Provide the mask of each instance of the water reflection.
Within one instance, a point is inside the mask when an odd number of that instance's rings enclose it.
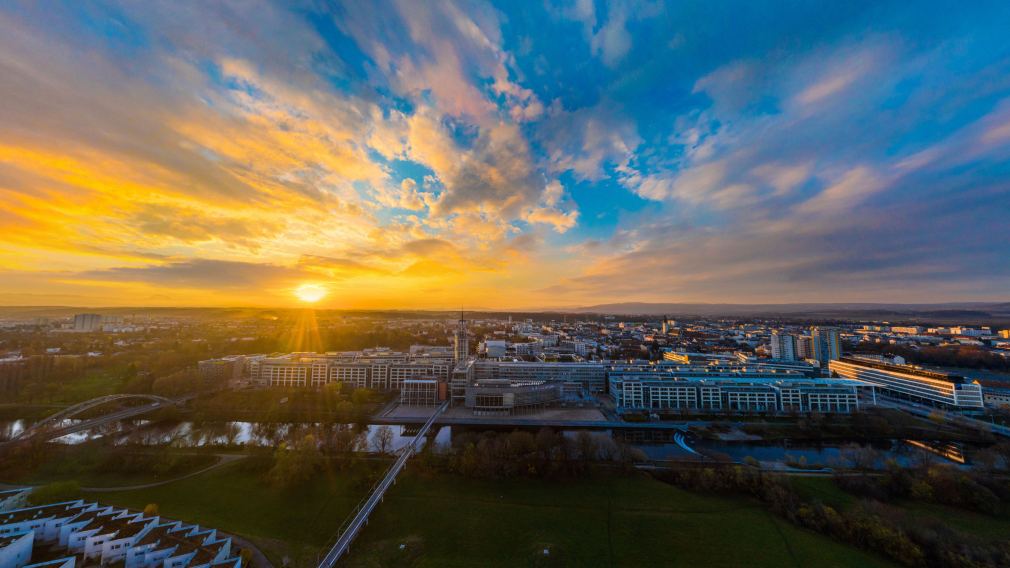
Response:
[[[116,422],[61,437],[53,441],[63,444],[77,444],[90,440],[103,439],[114,445],[169,446],[183,448],[239,446],[276,447],[285,441],[298,440],[309,434],[337,449],[376,452],[385,444],[387,452],[395,452],[415,440],[416,426],[313,423],[231,422],[153,422],[139,419]],[[651,460],[680,460],[705,458],[738,461],[753,457],[759,461],[799,465],[803,467],[853,465],[881,468],[890,460],[906,466],[919,464],[926,460],[944,458],[959,464],[971,463],[962,445],[903,440],[883,441],[872,446],[841,442],[818,444],[783,441],[772,443],[701,440],[689,434],[678,442],[673,439],[674,431],[646,430],[615,431],[595,430],[594,436],[618,439],[638,448]],[[23,431],[29,422],[22,420],[0,422],[0,439],[11,439]],[[435,430],[434,441],[437,446],[449,446],[452,438],[452,427],[444,426]],[[574,439],[581,430],[563,430],[564,436]],[[382,432],[388,429],[391,435],[384,444]],[[75,424],[76,420],[65,420],[60,426]]]

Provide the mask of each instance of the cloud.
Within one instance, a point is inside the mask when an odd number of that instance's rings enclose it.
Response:
[[[249,290],[270,286],[287,285],[305,278],[312,278],[314,274],[300,268],[261,263],[226,261],[207,259],[192,259],[163,264],[129,267],[116,267],[98,270],[86,271],[74,275],[72,279],[85,280],[103,280],[117,282],[141,282],[171,287]]]

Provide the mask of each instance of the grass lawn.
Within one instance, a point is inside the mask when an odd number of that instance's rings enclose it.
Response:
[[[81,444],[68,446],[56,446],[51,448],[52,454],[43,465],[33,470],[27,470],[15,463],[0,463],[0,482],[39,485],[57,481],[76,481],[83,487],[106,487],[138,485],[176,478],[207,467],[218,461],[215,455],[174,452],[165,448],[133,450],[115,449],[99,444]],[[128,462],[130,467],[123,467]]]
[[[977,537],[983,540],[1005,542],[1010,534],[1010,512],[1004,508],[1000,515],[993,516],[938,504],[909,501],[899,503],[901,508],[917,516],[931,518],[952,528]]]
[[[858,498],[838,487],[832,478],[826,477],[792,477],[789,482],[802,496],[821,501],[824,504],[839,510],[843,509],[857,502]]]
[[[840,566],[887,566],[885,561],[774,518],[753,501],[705,496],[684,491],[644,476],[632,478],[610,477],[570,482],[504,481],[476,481],[446,476],[427,477],[411,474],[401,480],[370,520],[345,562],[349,566]]]
[[[370,487],[377,469],[387,464],[383,462],[365,462],[343,471],[337,470],[321,474],[311,482],[289,489],[276,488],[263,481],[263,468],[259,459],[249,458],[201,475],[155,488],[126,492],[93,493],[88,496],[101,502],[138,509],[150,503],[157,503],[161,514],[166,517],[192,522],[249,537],[280,567],[283,556],[291,557],[294,566],[314,566],[319,549],[330,539],[349,513]]]

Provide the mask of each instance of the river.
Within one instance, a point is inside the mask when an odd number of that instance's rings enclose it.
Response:
[[[872,444],[838,441],[826,443],[797,442],[788,440],[771,442],[753,441],[729,441],[700,439],[691,434],[684,435],[671,431],[636,431],[613,433],[608,430],[589,430],[601,443],[616,437],[638,448],[651,460],[672,460],[697,459],[701,456],[737,461],[752,458],[765,464],[807,467],[835,467],[852,463],[856,458],[882,468],[889,459],[903,465],[911,465],[929,459],[969,465],[975,448],[959,444],[937,444],[929,441],[885,440]],[[101,438],[116,445],[174,446],[186,448],[236,445],[270,447],[278,445],[281,441],[309,434],[327,436],[342,432],[358,432],[359,448],[364,451],[377,451],[382,446],[380,433],[387,429],[392,435],[385,450],[395,452],[415,439],[410,426],[368,424],[361,433],[354,424],[223,422],[154,422],[136,419],[122,421],[55,439],[55,443],[76,444]],[[435,429],[431,439],[439,447],[450,445],[454,431],[465,431],[466,427],[441,426]],[[26,420],[0,422],[0,440],[10,439],[24,430]],[[574,438],[581,430],[568,428],[562,433]]]

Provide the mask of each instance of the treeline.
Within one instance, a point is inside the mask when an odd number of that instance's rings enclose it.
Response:
[[[891,462],[882,475],[835,475],[835,483],[842,489],[856,495],[881,501],[892,501],[904,499],[938,503],[991,515],[1000,514],[1004,503],[1010,502],[1010,488],[1005,481],[976,470],[966,471],[936,464],[915,468],[902,467]]]
[[[549,428],[543,428],[535,434],[528,431],[465,433],[455,435],[449,448],[438,448],[427,443],[416,462],[421,469],[457,474],[470,478],[497,479],[522,477],[529,478],[553,478],[583,475],[595,464],[603,463],[627,468],[646,457],[641,451],[623,442],[581,431],[573,438]]]
[[[894,355],[902,356],[909,363],[938,366],[957,367],[998,371],[1010,372],[1010,359],[995,354],[975,346],[954,346],[938,347],[930,346],[914,349],[909,346],[860,342],[855,352]]]
[[[660,479],[692,491],[745,494],[756,497],[772,512],[795,525],[815,531],[835,539],[885,556],[902,565],[916,567],[998,567],[1010,565],[1010,545],[987,543],[940,523],[905,513],[898,509],[870,499],[840,510],[802,495],[793,488],[786,478],[764,475],[758,470],[741,466],[733,466],[720,469],[706,468],[675,470],[656,475]]]

